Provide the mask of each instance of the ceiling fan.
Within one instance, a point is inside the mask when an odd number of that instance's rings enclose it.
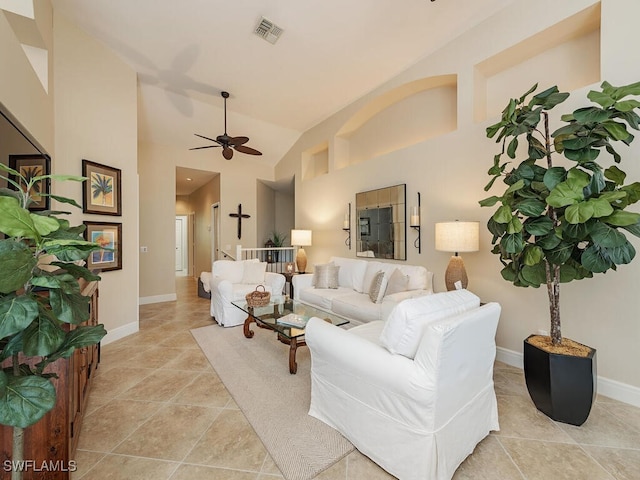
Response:
[[[194,150],[210,148],[222,147],[222,154],[225,159],[230,160],[233,156],[233,151],[234,149],[239,152],[252,155],[262,155],[261,152],[245,145],[249,140],[247,136],[231,137],[227,134],[227,118],[226,101],[229,97],[229,93],[222,90],[221,95],[224,99],[224,134],[218,136],[214,139],[198,134],[193,134],[201,138],[215,142],[216,144],[207,146],[190,148],[189,150]]]

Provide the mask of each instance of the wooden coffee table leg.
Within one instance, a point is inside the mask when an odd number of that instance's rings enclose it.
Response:
[[[254,320],[253,318],[250,314],[245,321],[244,324],[243,328],[244,332],[244,336],[247,338],[251,338],[254,336],[254,332],[250,329],[250,324],[255,321]]]
[[[290,374],[296,374],[297,370],[296,355],[298,343],[296,339],[294,338],[290,340],[289,362],[289,366]]]

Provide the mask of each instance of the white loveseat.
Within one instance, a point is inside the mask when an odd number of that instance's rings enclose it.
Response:
[[[495,335],[501,309],[497,302],[479,306],[479,298],[465,290],[434,294],[402,302],[392,313],[387,322],[375,321],[346,330],[312,317],[307,324],[305,338],[311,353],[311,401],[309,414],[338,430],[362,452],[390,473],[402,480],[450,480],[460,464],[490,431],[499,429],[497,405],[493,381],[493,366],[495,358]]]
[[[336,288],[319,288],[313,285],[314,274],[295,275],[292,280],[294,299],[306,304],[340,315],[352,321],[356,324],[372,321],[386,319],[395,306],[403,300],[433,293],[432,284],[433,274],[424,267],[393,263],[386,263],[373,260],[355,259],[340,257],[331,257],[329,264],[336,266],[338,273],[337,284],[332,286]],[[389,280],[396,269],[406,280],[405,286],[395,293],[384,294]],[[376,274],[381,271],[385,273],[382,282],[383,291],[379,302],[372,301],[370,294],[372,281]],[[316,275],[319,266],[315,265]]]
[[[266,271],[266,264],[255,259],[242,261],[222,260],[213,261],[212,274],[210,282],[211,300],[210,313],[221,326],[228,327],[243,324],[248,315],[230,303],[233,301],[244,300],[247,294],[254,291],[258,285],[263,285],[266,291],[270,292],[273,296],[282,294],[286,278],[281,274]]]

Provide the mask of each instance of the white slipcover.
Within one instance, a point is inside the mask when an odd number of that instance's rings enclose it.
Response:
[[[210,313],[222,327],[236,326],[244,323],[248,315],[240,309],[231,304],[232,301],[244,300],[246,295],[256,289],[257,284],[253,283],[249,284],[240,283],[243,277],[243,264],[248,261],[239,261],[220,260],[213,262],[212,277],[210,282],[211,296]],[[264,281],[260,283],[273,296],[282,294],[286,278],[281,274],[269,272],[265,272]]]
[[[312,357],[311,375],[312,387],[309,414],[338,430],[362,452],[390,473],[402,480],[450,480],[460,464],[490,431],[499,429],[497,405],[493,382],[493,365],[495,357],[495,335],[501,308],[497,303],[492,303],[428,324],[414,359],[391,353],[379,344],[379,338],[385,323],[380,320],[345,330],[313,317],[307,324],[305,337]]]

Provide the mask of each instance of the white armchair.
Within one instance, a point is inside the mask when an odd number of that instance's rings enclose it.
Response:
[[[244,300],[246,295],[255,290],[258,285],[264,285],[266,291],[270,292],[272,296],[282,295],[285,282],[284,275],[270,272],[266,272],[266,263],[255,260],[236,261],[226,260],[218,260],[213,262],[212,275],[210,282],[211,298],[210,312],[220,326],[229,327],[243,324],[247,314],[230,303],[233,301]]]
[[[450,480],[458,467],[490,431],[499,429],[497,405],[493,382],[493,365],[495,357],[495,335],[501,308],[496,302],[438,319],[431,315],[414,331],[422,334],[418,340],[414,358],[392,353],[381,344],[381,335],[386,322],[376,321],[345,330],[313,317],[307,324],[305,338],[311,352],[311,402],[309,414],[338,430],[362,452],[390,473],[403,480]],[[421,299],[403,301],[392,314],[397,313],[403,303],[412,302],[419,307]],[[404,315],[405,321],[412,315]]]

